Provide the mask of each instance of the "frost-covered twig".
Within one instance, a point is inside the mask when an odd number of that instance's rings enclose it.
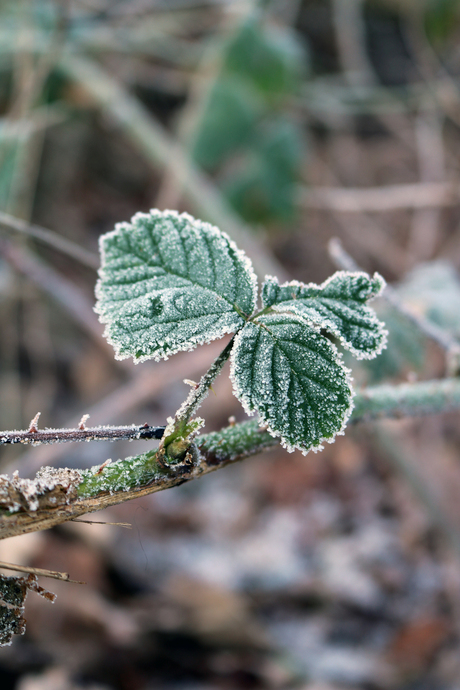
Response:
[[[354,401],[354,408],[349,424],[388,418],[397,418],[432,415],[460,409],[460,381],[454,378],[449,379],[394,385],[382,385],[363,389],[356,394]],[[0,445],[20,444],[33,445],[86,441],[146,440],[162,438],[165,427],[145,425],[127,425],[50,429],[50,428],[30,430],[0,432]],[[274,438],[273,445],[278,442]]]
[[[460,368],[460,344],[448,332],[422,316],[413,312],[400,298],[396,292],[392,287],[387,285],[381,297],[386,301],[421,331],[426,336],[438,344],[446,353],[448,374],[452,376],[457,376]],[[356,271],[361,269],[352,258],[344,249],[341,243],[336,237],[329,241],[329,252],[331,257],[337,266],[345,270]]]
[[[355,397],[355,406],[349,423],[364,422],[387,418],[400,419],[410,417],[431,415],[460,410],[460,380],[456,377],[446,379],[396,385],[383,385],[362,389]]]
[[[39,509],[0,514],[0,539],[28,532],[42,530],[92,512],[145,495],[173,487],[234,463],[278,444],[279,440],[260,427],[256,419],[237,424],[233,424],[219,431],[201,436],[196,439],[197,456],[192,466],[176,470],[159,466],[155,450],[140,456],[100,466],[80,473],[82,481],[75,488],[76,495],[68,503],[52,506],[48,503],[41,510],[39,498]],[[460,409],[460,380],[453,379],[392,386],[376,386],[357,394],[355,398],[355,408],[350,422],[369,421],[385,418],[433,414]]]
[[[207,372],[203,375],[198,384],[192,388],[189,395],[179,409],[176,416],[178,420],[187,423],[199,407],[208,394],[214,381],[221,371],[224,365],[229,358],[233,347],[234,338],[232,338],[227,345],[215,360]]]
[[[87,584],[80,581],[72,580],[68,573],[39,568],[28,566],[15,565],[1,561],[0,562],[0,568],[3,569],[18,572],[28,573],[33,575],[51,578],[76,584]],[[53,597],[50,601],[54,601]]]
[[[88,441],[102,441],[150,439],[161,439],[165,426],[156,427],[145,424],[138,426],[134,425],[128,426],[109,426],[87,427],[83,425],[73,429],[55,429],[51,428],[39,429],[38,428],[19,431],[6,431],[0,432],[0,445],[21,444],[39,445],[44,444]]]

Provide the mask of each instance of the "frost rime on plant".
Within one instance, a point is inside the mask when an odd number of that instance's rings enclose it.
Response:
[[[338,337],[343,347],[350,351],[358,359],[370,359],[379,354],[386,345],[387,333],[382,322],[377,318],[375,312],[367,306],[366,302],[378,296],[385,287],[385,280],[376,272],[371,279],[367,274],[359,272],[353,273],[338,271],[321,285],[311,283],[306,285],[296,281],[279,285],[277,278],[267,276],[262,288],[262,301],[264,307],[271,307],[277,311],[289,311],[301,315],[309,324],[315,324],[332,335]]]
[[[297,448],[305,452],[311,449],[320,449],[323,440],[333,440],[334,436],[342,430],[352,410],[352,393],[348,371],[341,362],[335,346],[297,315],[288,313],[271,313],[259,317],[247,324],[237,336],[233,352],[231,373],[235,392],[249,415],[258,410],[262,422],[274,436],[281,436],[283,445],[289,450]]]
[[[102,264],[97,289],[98,303],[96,309],[106,326],[106,335],[115,348],[118,359],[133,356],[135,361],[165,358],[180,350],[186,350],[236,331],[233,347],[230,343],[202,380],[208,389],[229,354],[234,391],[248,413],[258,412],[262,424],[290,450],[297,448],[304,452],[320,448],[323,441],[332,441],[337,433],[341,433],[351,412],[353,395],[349,373],[327,335],[333,335],[358,358],[374,358],[386,345],[386,330],[365,302],[379,295],[386,283],[377,273],[371,278],[363,273],[338,272],[321,285],[290,282],[280,286],[276,278],[267,277],[262,288],[262,312],[256,313],[256,279],[249,260],[226,235],[213,226],[176,212],[154,210],[147,214],[139,213],[128,223],[118,224],[114,231],[101,238]],[[174,429],[180,415],[171,423]]]
[[[137,363],[149,358],[162,359],[181,350],[188,350],[238,330],[245,322],[244,314],[251,315],[256,305],[256,278],[249,260],[226,235],[211,225],[174,211],[161,212],[154,210],[147,214],[137,213],[130,223],[119,223],[114,231],[101,237],[102,264],[96,292],[98,299],[96,310],[106,327],[105,335],[113,346],[119,359],[132,356]]]

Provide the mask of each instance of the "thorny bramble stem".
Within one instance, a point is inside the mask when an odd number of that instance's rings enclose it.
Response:
[[[0,445],[21,444],[39,445],[56,443],[90,441],[102,441],[150,439],[162,439],[165,426],[152,426],[145,424],[138,426],[102,426],[89,428],[61,429],[39,429],[19,431],[6,431],[0,432]]]
[[[208,394],[213,382],[222,370],[225,363],[229,358],[234,342],[234,336],[232,338],[222,352],[218,356],[208,370],[202,377],[196,387],[192,388],[187,398],[176,413],[176,419],[181,425],[188,423]]]
[[[348,424],[379,419],[438,414],[450,411],[460,410],[460,382],[457,378],[443,379],[396,385],[384,385],[366,388],[358,392],[354,399],[355,406]],[[41,444],[96,440],[109,440],[162,439],[165,426],[132,426],[107,426],[83,429],[49,429],[32,431],[8,431],[0,432],[0,445],[6,445],[20,443],[37,445]],[[274,438],[273,443],[278,443]]]

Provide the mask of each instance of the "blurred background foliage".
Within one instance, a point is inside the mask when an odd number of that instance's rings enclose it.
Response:
[[[75,426],[84,412],[93,424],[163,423],[187,394],[182,379],[198,379],[222,345],[217,343],[167,362],[138,366],[115,362],[93,312],[98,236],[137,211],[153,207],[182,209],[218,225],[253,257],[257,272],[306,281],[324,281],[335,269],[327,245],[335,235],[364,270],[381,272],[405,304],[457,341],[460,337],[460,1],[446,0],[2,0],[0,14],[0,428],[25,428],[39,409],[43,426]],[[26,610],[28,632],[0,653],[1,690],[145,689],[206,690],[237,688],[340,690],[457,690],[460,676],[460,482],[458,414],[437,417],[356,426],[321,453],[304,458],[278,449],[183,487],[114,508],[94,519],[132,523],[133,529],[71,523],[51,531],[0,543],[0,559],[66,571],[87,586],[55,584],[58,600],[53,607],[30,594]],[[377,360],[352,366],[356,386],[430,379],[446,375],[446,353],[383,300],[375,305],[390,330],[389,347]],[[84,467],[146,450],[143,441],[132,444],[1,448],[1,472],[31,474],[44,464]],[[244,418],[224,376],[202,408],[208,430],[224,426],[231,415]]]
[[[192,136],[192,154],[195,161],[207,171],[219,174],[224,193],[236,211],[248,222],[272,224],[276,222],[293,220],[295,205],[295,185],[299,178],[301,161],[305,159],[304,134],[288,111],[289,99],[299,95],[302,80],[306,75],[307,60],[304,49],[293,31],[283,27],[269,26],[260,9],[236,28],[224,46],[219,46],[221,67],[198,116]]]

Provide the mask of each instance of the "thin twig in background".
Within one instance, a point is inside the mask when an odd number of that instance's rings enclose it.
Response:
[[[0,134],[2,139],[19,139],[22,137],[26,138],[39,130],[46,129],[54,125],[60,124],[68,118],[70,112],[61,104],[36,107],[32,110],[25,119],[12,119],[8,117],[0,117]]]
[[[58,60],[65,39],[67,10],[67,6],[58,4],[55,23],[51,32],[47,35],[46,50],[38,54],[31,53],[28,46],[29,33],[34,23],[33,9],[27,5],[23,8],[22,22],[18,34],[18,44],[14,56],[14,70],[13,93],[7,117],[23,123],[25,130],[29,129],[29,137],[19,128],[13,171],[4,209],[27,220],[30,218],[41,160],[45,129],[30,130],[27,123],[38,100],[43,97],[47,80]],[[46,105],[43,110],[47,110]]]
[[[152,4],[151,0],[129,0],[129,2],[119,3],[110,7],[108,12],[112,16],[130,16],[133,14],[142,14],[146,12],[152,12],[156,13],[181,11],[188,10],[195,10],[201,8],[207,9],[229,5],[235,0],[165,0]]]
[[[103,329],[94,312],[92,304],[78,287],[28,251],[24,248],[4,239],[0,244],[0,254],[16,271],[25,276],[53,299],[61,304],[64,308],[65,312],[73,318],[93,340],[104,353],[112,358],[112,353],[102,336]]]
[[[423,80],[423,86],[432,102],[456,125],[460,127],[460,91],[457,81],[446,67],[444,61],[440,59],[428,40],[424,24],[423,6],[415,2],[410,8],[410,20],[401,25],[408,45],[416,58],[415,63],[418,77]]]
[[[414,263],[412,257],[400,247],[396,240],[391,237],[390,229],[386,224],[383,228],[381,219],[377,220],[370,215],[361,213],[355,217],[345,217],[340,213],[332,213],[334,220],[346,235],[366,256],[371,257],[391,275],[398,275],[405,274]]]
[[[338,55],[345,79],[349,86],[358,94],[360,89],[377,85],[379,80],[367,53],[366,28],[364,17],[364,0],[333,0],[332,9],[335,36]],[[375,111],[375,116],[388,131],[406,148],[410,148],[405,130],[409,129],[411,123],[404,109],[386,114],[381,111]]]
[[[97,269],[100,263],[97,255],[85,249],[55,232],[34,224],[30,224],[21,219],[0,211],[0,226],[7,229],[20,233],[38,240],[43,243],[65,254],[75,260],[92,269]]]
[[[304,209],[311,209],[328,210],[343,213],[360,213],[389,212],[401,209],[419,209],[455,206],[460,205],[460,183],[446,182],[420,182],[407,184],[389,185],[377,187],[361,188],[331,187],[310,187],[300,188],[298,192],[298,202]]]
[[[435,104],[429,104],[417,117],[415,122],[416,146],[421,181],[426,183],[443,182],[446,178],[446,171],[443,134],[443,113],[436,108]],[[409,252],[419,260],[426,260],[432,257],[440,231],[441,214],[438,208],[431,208],[417,211],[413,214],[409,242]]]
[[[382,297],[414,325],[426,336],[435,342],[446,352],[447,369],[449,375],[457,375],[460,367],[460,344],[448,332],[422,316],[413,312],[400,298],[396,292],[391,286],[387,285]],[[339,268],[346,270],[357,271],[362,270],[348,253],[344,249],[339,239],[333,238],[329,243],[328,247],[330,256]]]
[[[213,36],[208,42],[201,58],[189,82],[187,100],[180,113],[175,129],[176,145],[190,156],[196,143],[200,123],[209,104],[210,97],[221,73],[225,56],[225,52],[229,38],[242,23],[255,9],[249,3],[242,16],[227,13],[223,14]],[[184,188],[185,178],[189,173],[188,167],[178,171],[173,163],[174,153],[170,158],[169,165],[165,167],[160,187],[156,199],[156,203],[159,208],[175,208],[179,207]]]
[[[25,220],[30,218],[35,200],[45,137],[48,127],[62,120],[62,108],[46,105],[48,80],[56,61],[63,41],[63,25],[59,20],[66,8],[57,6],[57,19],[46,35],[46,50],[38,54],[30,50],[29,37],[36,17],[31,4],[24,4],[18,13],[19,28],[15,35],[15,49],[11,57],[12,67],[12,88],[7,90],[8,97],[1,129],[0,166],[7,172],[1,176],[0,203],[3,211],[9,211]],[[26,413],[24,408],[28,397],[25,393],[21,371],[20,357],[25,356],[32,367],[35,360],[35,340],[28,340],[25,334],[29,325],[25,319],[21,322],[21,313],[27,314],[35,298],[32,294],[26,281],[17,273],[14,280],[15,288],[14,295],[15,303],[13,324],[17,331],[16,337],[18,348],[16,352],[18,374],[15,378],[17,391],[8,401],[8,407],[11,398],[18,400],[19,404],[15,421],[24,420]],[[16,244],[24,245],[25,235],[16,240]],[[46,396],[50,386],[45,386],[42,393]],[[46,327],[44,322],[41,328],[42,332]]]
[[[375,82],[374,72],[367,56],[365,30],[363,12],[364,0],[332,0],[332,13],[339,59],[344,74],[350,85],[357,87],[373,85]]]
[[[86,584],[85,582],[77,581],[71,579],[68,573],[61,572],[29,566],[14,565],[6,562],[0,561],[0,568],[13,571],[27,573],[34,575],[41,576],[77,584]],[[52,600],[53,602],[55,598],[54,594]]]
[[[328,209],[335,221],[355,246],[368,256],[372,257],[389,272],[398,274],[405,273],[412,262],[411,258],[380,225],[372,216],[361,211],[357,212],[355,217],[346,217],[339,211]],[[329,168],[328,173],[336,180]]]

